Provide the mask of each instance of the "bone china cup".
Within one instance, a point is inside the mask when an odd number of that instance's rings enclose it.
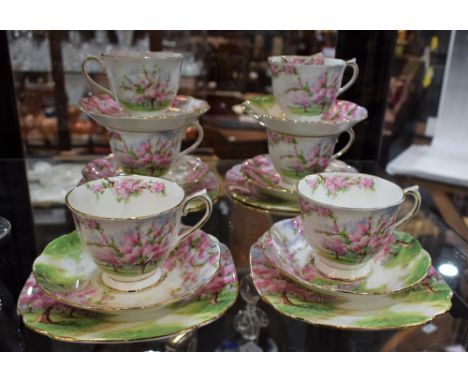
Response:
[[[360,173],[355,174],[335,172],[337,173],[323,173],[306,176],[297,185],[300,200],[300,207],[304,230],[304,236],[317,254],[315,262],[318,269],[327,277],[348,280],[363,278],[370,272],[369,260],[383,251],[389,251],[395,239],[393,233],[394,229],[411,219],[418,210],[421,202],[418,186],[414,186],[404,189],[389,181],[378,177]],[[414,198],[414,205],[407,215],[396,221],[400,206],[408,194]]]
[[[276,132],[267,127],[268,141],[268,149],[271,160],[275,168],[286,183],[293,184],[307,175],[322,172],[329,165],[330,161],[343,155],[350,148],[354,141],[355,137],[354,131],[351,128],[346,131],[349,137],[348,143],[343,148],[334,154],[334,150],[340,134],[319,137],[299,136]]]
[[[82,62],[82,72],[86,80],[95,93],[107,93],[119,103],[120,107],[137,116],[149,117],[161,114],[169,107],[176,96],[179,88],[182,54],[167,52],[113,52],[102,54],[99,58],[95,56],[89,56]],[[107,89],[93,81],[87,71],[87,64],[91,61],[97,61],[104,69],[107,75],[111,89]]]
[[[347,61],[331,58],[324,58],[320,56],[273,56],[268,58],[272,77],[273,93],[280,106],[289,117],[298,120],[319,120],[321,115],[327,112],[338,96],[351,87],[358,77],[358,68],[355,59]],[[348,65],[354,70],[351,78],[345,85],[341,86],[343,74]]]
[[[185,238],[204,224],[212,213],[212,203],[205,190],[186,196],[183,189],[174,182],[159,178],[133,175],[113,177],[91,181],[76,187],[69,191],[65,198],[67,206],[71,210],[80,239],[99,269],[103,272],[102,279],[105,284],[112,288],[125,291],[140,289],[153,285],[161,276],[160,265],[168,254]],[[181,216],[186,214],[187,205],[194,199],[199,199],[206,204],[206,213],[196,224],[183,234],[179,234]]]
[[[154,176],[161,176],[167,173],[175,163],[177,163],[182,156],[190,153],[198,147],[203,138],[203,130],[198,121],[190,122],[190,126],[194,126],[198,132],[197,140],[188,148],[181,152],[180,151],[182,139],[185,131],[188,126],[174,130],[146,132],[128,131],[109,129],[109,144],[116,160],[127,174],[134,174]]]

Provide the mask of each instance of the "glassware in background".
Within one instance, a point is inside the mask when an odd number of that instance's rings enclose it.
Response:
[[[240,348],[241,351],[263,351],[257,344],[261,328],[268,326],[269,322],[267,314],[256,306],[260,298],[256,291],[251,278],[249,274],[242,278],[240,286],[240,294],[242,298],[246,303],[246,307],[245,310],[240,310],[234,318],[234,327],[241,335],[245,343]]]

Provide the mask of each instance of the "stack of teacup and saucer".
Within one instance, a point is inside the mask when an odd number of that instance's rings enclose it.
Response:
[[[163,177],[178,183],[189,193],[206,189],[214,202],[218,195],[218,185],[216,176],[199,157],[190,155],[203,140],[203,130],[198,121],[199,117],[210,109],[206,101],[178,94],[182,55],[177,53],[162,52],[116,53],[102,54],[100,58],[92,56],[85,59],[82,66],[83,75],[96,95],[81,99],[81,110],[109,130],[109,142],[113,153],[109,156],[91,161],[83,170],[84,180],[91,180],[114,175],[133,174]],[[105,88],[94,81],[87,72],[87,64],[93,61],[99,62],[105,70],[109,81],[111,90]],[[181,143],[188,128],[196,129],[198,136],[194,143],[181,152]]]
[[[347,329],[372,330],[392,329],[423,324],[450,309],[452,291],[431,264],[431,256],[413,236],[397,229],[417,212],[421,201],[417,186],[404,189],[387,180],[366,174],[330,172],[310,175],[299,181],[297,188],[300,200],[301,216],[280,221],[272,226],[251,248],[251,271],[254,284],[262,298],[282,314],[314,324]],[[398,212],[407,195],[414,197],[414,205],[405,216],[397,220]]]
[[[354,59],[347,61],[338,59],[324,58],[320,53],[310,56],[275,56],[268,59],[272,76],[274,96],[263,96],[250,99],[243,104],[245,111],[257,119],[259,123],[267,129],[269,153],[251,158],[230,170],[226,178],[229,190],[233,198],[249,205],[271,211],[298,213],[299,209],[296,188],[297,181],[306,175],[326,171],[357,172],[354,168],[337,159],[351,147],[355,138],[353,126],[367,118],[367,110],[351,102],[338,100],[337,97],[349,88],[358,78],[358,67]],[[346,145],[338,151],[334,152],[338,137],[345,132],[349,137]],[[343,74],[347,67],[351,67],[353,71],[352,77],[345,85],[341,86]]]
[[[152,52],[103,55],[101,59],[110,81],[112,93],[93,82],[84,70],[85,76],[95,88],[109,94],[95,96],[82,101],[84,110],[109,129],[111,146],[117,167],[106,158],[86,167],[83,172],[95,170],[94,179],[82,183],[68,192],[65,201],[73,216],[77,230],[50,242],[33,264],[33,272],[23,288],[18,303],[18,311],[28,328],[58,340],[89,343],[138,341],[164,338],[202,326],[218,318],[234,303],[238,291],[236,270],[229,250],[214,237],[203,232],[201,228],[211,215],[213,203],[204,185],[209,172],[199,158],[184,155],[201,141],[203,132],[196,119],[209,108],[204,102],[188,97],[177,97],[182,56],[177,54]],[[181,153],[181,139],[188,125],[198,128],[199,136],[195,145]],[[181,225],[181,218],[192,210],[193,205],[202,206],[206,211],[199,221],[191,227]]]

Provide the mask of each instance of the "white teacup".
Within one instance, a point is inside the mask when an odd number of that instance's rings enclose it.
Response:
[[[323,58],[319,61],[315,60],[308,60],[311,56],[273,56],[268,58],[272,76],[272,83],[274,95],[279,105],[289,117],[298,120],[308,120],[319,121],[322,114],[326,113],[338,96],[351,87],[356,80],[359,72],[355,59],[347,61],[331,58]],[[354,70],[351,78],[345,85],[341,86],[343,74],[348,65]]]
[[[364,278],[370,271],[370,260],[381,252],[390,250],[394,241],[393,230],[411,219],[418,210],[421,202],[418,186],[402,189],[397,185],[387,180],[372,175],[331,172],[306,176],[299,182],[297,187],[300,199],[300,207],[304,230],[304,236],[318,255],[315,261],[317,267],[326,277],[349,280]],[[400,207],[407,195],[411,195],[415,202],[409,213],[398,221],[396,220]]]
[[[198,192],[186,197],[183,189],[174,182],[160,178],[133,175],[135,176],[119,176],[90,181],[74,188],[67,194],[65,200],[68,207],[72,212],[80,239],[99,269],[103,272],[102,279],[105,284],[115,289],[125,291],[141,289],[152,285],[162,276],[160,266],[168,254],[185,238],[204,224],[212,213],[212,203],[205,190]],[[186,214],[188,204],[195,199],[201,199],[207,207],[205,214],[196,224],[183,234],[179,234],[181,216]]]
[[[152,116],[164,113],[176,97],[179,87],[181,66],[183,56],[177,53],[167,52],[114,52],[102,54],[99,58],[95,56],[89,56],[82,62],[82,73],[95,93],[105,93],[110,95],[119,103],[120,107],[137,116]],[[107,75],[111,89],[107,89],[93,81],[87,72],[86,67],[89,61],[97,61],[102,65]]]
[[[340,134],[314,137],[310,136],[299,136],[277,132],[267,127],[268,139],[268,148],[271,161],[283,180],[287,183],[294,184],[306,175],[318,173],[324,171],[331,161],[338,158],[348,151],[355,139],[355,135],[352,128],[345,131],[348,135],[349,139],[346,145],[336,153],[333,153]]]
[[[197,120],[181,128],[175,130],[144,132],[129,130],[125,130],[109,129],[109,144],[116,160],[123,169],[126,174],[133,174],[153,176],[161,176],[167,173],[175,163],[179,161],[181,157],[194,151],[199,145],[203,139],[203,129]],[[183,137],[186,130],[189,126],[193,126],[197,129],[198,135],[197,140],[189,147],[181,152],[180,150]]]

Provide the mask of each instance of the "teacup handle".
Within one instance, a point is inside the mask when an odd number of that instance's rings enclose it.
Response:
[[[199,122],[195,121],[188,124],[184,127],[184,133],[189,126],[194,126],[196,129],[198,133],[197,139],[196,140],[191,146],[179,153],[179,157],[181,157],[190,153],[194,151],[201,143],[203,139],[204,135],[203,129]]]
[[[354,142],[355,140],[355,134],[352,128],[346,130],[346,134],[347,132],[349,136],[349,140],[348,142],[343,148],[333,155],[332,154],[331,160],[337,159],[347,152]]]
[[[195,231],[205,224],[211,215],[213,207],[212,202],[210,198],[207,193],[206,189],[202,190],[194,193],[186,197],[184,201],[182,206],[183,216],[188,215],[188,206],[190,202],[196,199],[200,199],[206,204],[206,209],[205,213],[201,219],[193,226],[183,233],[177,236],[176,241],[175,247],[177,247],[180,243],[183,240]]]
[[[412,196],[414,200],[414,204],[410,211],[403,217],[396,222],[394,226],[394,229],[410,220],[417,212],[419,210],[421,203],[421,197],[419,191],[419,187],[418,185],[414,185],[403,190],[404,195],[404,199],[408,195]]]
[[[105,73],[106,71],[105,67],[99,58],[91,55],[85,58],[81,66],[81,70],[83,75],[94,93],[98,94],[99,93],[105,93],[109,95],[113,98],[114,98],[110,90],[100,85],[91,78],[88,73],[86,69],[86,67],[87,63],[91,61],[95,61],[99,63],[102,67]]]
[[[350,88],[354,83],[356,81],[359,74],[359,69],[355,58],[352,59],[347,61],[346,62],[346,67],[350,66],[353,70],[353,73],[351,79],[343,86],[338,90],[337,95],[341,94]]]

